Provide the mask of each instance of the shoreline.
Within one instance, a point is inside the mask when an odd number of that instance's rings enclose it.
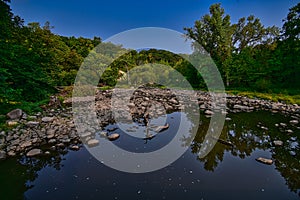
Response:
[[[4,160],[7,158],[21,155],[25,155],[29,157],[45,154],[49,154],[53,151],[58,151],[59,149],[68,148],[72,150],[79,150],[82,144],[91,144],[92,140],[97,146],[98,144],[95,140],[95,134],[100,131],[104,126],[114,122],[113,116],[111,110],[111,99],[113,94],[113,90],[99,90],[96,95],[95,99],[95,103],[98,119],[100,119],[99,130],[91,128],[83,131],[85,135],[78,135],[73,121],[72,104],[72,99],[68,99],[64,101],[65,108],[56,108],[52,105],[43,111],[30,116],[23,112],[15,119],[11,119],[7,121],[8,126],[14,127],[7,131],[0,130],[0,160]],[[195,97],[199,106],[199,110],[209,118],[215,112],[220,112],[225,115],[228,113],[249,112],[264,110],[274,113],[281,113],[292,118],[291,122],[296,126],[300,120],[300,106],[296,104],[291,105],[275,102],[268,100],[252,99],[242,96],[230,95],[226,95],[226,110],[217,105],[212,105],[211,97],[210,93],[206,92],[197,91]],[[138,120],[144,116],[150,104],[158,104],[162,105],[166,112],[174,111],[182,109],[180,101],[176,97],[169,89],[147,88],[140,88],[134,92],[130,102],[127,106],[133,120]],[[40,149],[46,146],[50,147],[44,152]],[[181,91],[181,95],[185,95],[187,91]],[[286,129],[285,132],[291,133],[292,130]],[[120,101],[119,103],[122,104],[122,98],[119,97]],[[163,110],[157,110],[157,112],[163,113]]]

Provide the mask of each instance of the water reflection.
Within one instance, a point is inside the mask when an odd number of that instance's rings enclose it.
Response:
[[[190,151],[176,162],[169,166],[156,172],[138,175],[127,174],[116,171],[102,165],[90,156],[85,149],[75,152],[68,152],[62,149],[59,153],[51,152],[51,155],[36,159],[22,157],[18,160],[12,159],[0,163],[0,180],[1,199],[24,199],[23,193],[28,200],[40,199],[43,195],[47,199],[100,199],[112,199],[116,197],[127,197],[133,199],[150,199],[166,197],[177,199],[186,196],[194,198],[205,190],[214,193],[216,182],[220,181],[225,188],[226,178],[232,178],[231,183],[237,188],[241,188],[240,192],[234,191],[244,197],[245,191],[238,185],[243,185],[247,181],[251,182],[249,190],[257,190],[252,186],[259,185],[259,180],[249,180],[250,174],[261,174],[266,173],[277,176],[269,171],[277,170],[284,179],[286,186],[295,194],[300,195],[300,169],[299,130],[294,129],[294,133],[290,135],[281,132],[273,124],[290,120],[278,114],[272,115],[266,112],[253,113],[242,113],[231,115],[232,120],[226,122],[220,138],[225,141],[230,141],[232,146],[218,142],[208,156],[201,158],[197,157],[207,131],[210,118],[201,115],[201,123],[196,137],[190,147]],[[275,162],[273,166],[265,166],[255,161],[253,155],[257,156],[266,151]],[[249,174],[245,174],[244,177],[231,177],[239,167],[249,169]],[[279,193],[285,191],[281,184],[282,179],[272,178],[272,185],[278,185]],[[149,147],[160,141],[160,137],[157,137],[145,144],[142,140],[140,143]],[[283,140],[283,146],[274,146],[273,140]],[[169,121],[171,134],[172,120],[176,123],[176,112]],[[268,127],[268,130],[261,129],[258,124]],[[182,145],[190,138],[182,138]],[[220,198],[225,194],[215,194]],[[264,188],[260,188],[259,192],[263,192]],[[273,191],[275,197],[279,194]],[[256,197],[265,198],[258,194]],[[289,194],[289,198],[296,198]],[[168,134],[162,134],[166,138]],[[230,158],[229,155],[235,159]]]
[[[209,155],[203,158],[197,158],[200,162],[204,163],[204,169],[213,172],[224,159],[225,152],[229,152],[233,156],[243,159],[250,156],[255,150],[270,150],[272,158],[275,162],[276,170],[278,170],[285,180],[287,185],[291,191],[298,193],[300,197],[300,151],[298,135],[300,130],[295,131],[294,135],[290,135],[280,132],[274,125],[283,121],[281,120],[289,121],[278,114],[274,115],[267,112],[255,112],[253,113],[241,113],[232,115],[232,120],[226,123],[221,134],[220,139],[228,141],[233,145],[228,145],[217,143],[213,150],[209,154]],[[197,155],[204,141],[203,141],[208,128],[208,118],[202,116],[202,122],[191,148],[191,152]],[[275,146],[273,142],[279,140],[283,141],[283,146]],[[268,127],[267,131],[256,126],[264,123],[264,127]]]

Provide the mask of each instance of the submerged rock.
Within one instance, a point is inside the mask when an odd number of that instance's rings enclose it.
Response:
[[[38,149],[34,149],[30,150],[29,152],[27,152],[26,156],[29,157],[37,156],[38,155],[42,154],[42,150]]]

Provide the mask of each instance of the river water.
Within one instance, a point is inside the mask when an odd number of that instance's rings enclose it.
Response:
[[[228,145],[217,142],[211,152],[205,158],[199,158],[198,154],[208,127],[210,118],[201,115],[200,125],[196,137],[185,153],[177,160],[168,166],[153,172],[135,174],[117,171],[96,160],[83,145],[78,152],[63,148],[60,152],[53,152],[48,156],[33,158],[20,157],[6,160],[0,162],[0,199],[5,200],[23,199],[30,200],[42,200],[101,199],[107,200],[114,199],[139,199],[143,200],[166,199],[176,200],[181,199],[277,199],[300,199],[300,193],[300,130],[295,126],[289,124],[291,117],[263,111],[258,112],[229,114],[231,121],[226,121],[220,139],[232,142],[233,146]],[[114,131],[122,136],[112,143],[125,149],[138,152],[150,152],[165,146],[174,136],[174,132],[180,112],[168,113],[168,121],[170,128],[148,141],[133,137],[124,133],[119,129]],[[295,133],[287,134],[274,125],[281,122],[288,123],[288,129],[292,129]],[[270,158],[275,162],[271,165],[266,165],[255,161],[259,157]],[[272,143],[275,139],[283,141],[283,146],[276,146]],[[116,125],[112,124],[105,127],[108,129]],[[261,126],[267,127],[268,130],[262,129]]]

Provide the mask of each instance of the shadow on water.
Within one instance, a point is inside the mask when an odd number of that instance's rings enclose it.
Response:
[[[223,141],[230,141],[232,146],[218,142],[208,156],[201,158],[197,157],[207,131],[210,119],[201,115],[200,127],[190,149],[178,160],[167,167],[158,171],[144,174],[128,174],[111,169],[100,163],[89,154],[87,150],[83,148],[77,152],[64,150],[58,153],[51,152],[51,156],[32,158],[23,157],[16,159],[10,159],[0,162],[0,183],[1,199],[7,200],[22,199],[30,200],[43,199],[155,199],[225,199],[229,198],[236,199],[243,197],[243,199],[264,199],[268,198],[279,199],[283,197],[290,199],[300,198],[300,167],[299,130],[295,127],[289,127],[295,131],[289,135],[279,130],[274,124],[282,122],[288,122],[291,118],[276,114],[272,114],[268,112],[253,112],[251,113],[240,113],[229,115],[232,119],[226,122],[220,137]],[[113,142],[117,145],[132,150],[143,149],[143,151],[149,151],[160,148],[162,143],[167,144],[172,137],[172,126],[177,123],[178,113],[168,114],[170,126],[169,133],[158,135],[152,140],[145,143],[141,140],[136,144],[137,140],[121,135],[120,139]],[[271,158],[276,162],[271,166],[262,164],[255,161],[256,156]],[[274,146],[274,140],[283,140],[283,146]],[[190,138],[182,138],[183,145]],[[125,143],[127,138],[129,142]]]

